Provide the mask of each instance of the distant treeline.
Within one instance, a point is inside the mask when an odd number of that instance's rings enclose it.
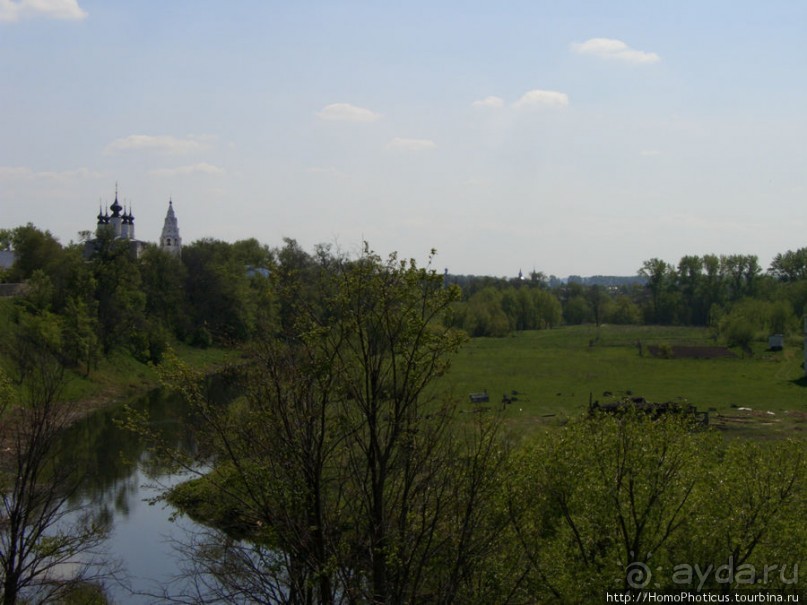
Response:
[[[291,238],[275,249],[250,238],[232,243],[206,238],[183,247],[181,258],[170,255],[151,245],[136,259],[127,244],[103,234],[96,243],[95,254],[87,259],[83,243],[63,245],[51,234],[30,224],[12,229],[0,229],[0,249],[15,251],[14,265],[0,272],[0,283],[26,283],[0,330],[10,358],[16,360],[18,379],[26,373],[26,350],[43,341],[67,363],[89,374],[101,356],[125,347],[142,361],[158,361],[172,338],[197,346],[228,345],[249,341],[261,328],[279,329],[295,304],[317,304],[319,283],[317,276],[337,257],[326,245],[307,253]],[[458,286],[462,293],[447,322],[473,336],[502,336],[520,330],[545,329],[567,324],[658,324],[708,326],[730,346],[748,346],[752,340],[772,333],[797,334],[807,303],[807,248],[779,254],[765,271],[753,255],[685,256],[675,265],[654,257],[644,262],[634,277],[599,276],[588,278],[573,276],[564,280],[535,271],[515,279],[445,274],[444,286]]]
[[[143,361],[159,361],[168,344],[175,338],[198,347],[235,345],[250,340],[261,326],[276,326],[293,301],[282,301],[274,293],[273,280],[298,281],[297,294],[301,298],[312,298],[305,272],[318,264],[315,255],[328,256],[325,247],[310,255],[290,239],[281,247],[273,250],[253,239],[230,243],[205,238],[183,248],[181,259],[150,245],[135,259],[127,242],[101,234],[94,244],[95,253],[87,258],[84,243],[63,246],[53,235],[30,224],[10,230],[0,230],[0,248],[14,250],[15,261],[12,267],[0,271],[0,283],[25,283],[21,292],[8,303],[0,325],[0,336],[6,359],[14,363],[13,374],[20,383],[30,368],[27,351],[44,347],[56,354],[64,363],[89,375],[101,357],[124,348]]]
[[[754,338],[773,333],[788,334],[798,332],[807,301],[807,248],[778,254],[765,272],[754,255],[688,255],[681,258],[677,265],[655,258],[645,261],[634,277],[598,276],[587,278],[572,276],[563,280],[534,271],[527,276],[512,279],[471,276],[445,276],[446,283],[459,285],[464,297],[454,310],[453,323],[474,336],[502,336],[516,330],[545,328],[565,324],[602,323],[706,326],[732,346],[747,346]]]

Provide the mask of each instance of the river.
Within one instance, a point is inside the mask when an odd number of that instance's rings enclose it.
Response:
[[[160,602],[158,598],[147,596],[160,592],[181,571],[181,560],[171,544],[195,526],[187,517],[172,520],[173,508],[162,502],[150,503],[166,486],[180,481],[182,477],[168,472],[153,460],[144,438],[118,425],[125,413],[122,405],[96,411],[69,428],[64,436],[79,462],[86,466],[87,478],[81,492],[75,496],[84,505],[93,507],[111,520],[112,532],[107,547],[110,559],[120,561],[132,590],[113,582],[106,589],[116,605],[137,605]],[[130,405],[134,408],[148,413],[153,428],[157,429],[168,442],[185,449],[193,447],[191,425],[186,404],[177,396],[156,389]]]

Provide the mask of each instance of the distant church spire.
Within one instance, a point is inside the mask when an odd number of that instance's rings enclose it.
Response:
[[[177,219],[174,211],[171,198],[169,198],[169,205],[160,239],[160,249],[176,255],[180,255],[182,243],[181,237],[179,231]]]

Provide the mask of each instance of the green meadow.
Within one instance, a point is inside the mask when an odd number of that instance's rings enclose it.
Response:
[[[710,411],[710,424],[732,436],[766,438],[804,435],[807,424],[807,385],[802,367],[803,351],[801,339],[790,339],[782,351],[766,351],[767,343],[757,343],[751,352],[731,349],[733,357],[706,359],[671,356],[674,347],[717,347],[707,329],[645,326],[581,326],[538,331],[519,332],[504,338],[478,338],[470,340],[453,360],[452,367],[440,385],[461,401],[460,410],[469,413],[476,408],[503,409],[507,425],[519,433],[564,423],[566,419],[586,412],[590,398],[605,403],[630,394],[658,402],[677,401],[695,405],[700,411]],[[488,391],[491,403],[479,405],[470,404],[468,394]],[[662,354],[654,357],[649,350],[657,346]],[[501,404],[504,395],[514,400],[509,404]]]

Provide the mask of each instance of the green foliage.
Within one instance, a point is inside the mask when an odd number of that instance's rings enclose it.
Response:
[[[641,324],[641,312],[638,306],[626,295],[621,295],[616,297],[611,306],[607,308],[605,316],[606,323],[619,324],[617,325]]]
[[[144,320],[146,298],[142,288],[140,274],[127,241],[114,239],[110,232],[102,232],[96,241],[96,249],[91,261],[93,277],[96,285],[95,294],[95,301],[97,305],[99,336],[105,356],[109,354],[114,348],[128,344],[130,340]]]
[[[486,288],[476,293],[470,298],[464,311],[463,329],[471,336],[492,336],[499,337],[504,336],[510,332],[510,322],[505,312],[502,308],[502,294],[492,288]]]
[[[1,346],[9,363],[14,370],[14,377],[17,384],[22,384],[34,374],[43,354],[54,357],[59,357],[62,349],[62,322],[60,317],[46,310],[31,312],[29,306],[24,303],[15,307],[11,316],[11,320]]]
[[[22,282],[31,277],[35,271],[41,270],[50,275],[54,272],[63,254],[62,248],[58,241],[49,231],[41,231],[30,223],[25,226],[18,227],[12,230],[11,243],[16,256],[15,262],[8,276],[8,280],[12,282]]]
[[[654,421],[639,413],[618,417],[600,414],[591,418],[575,420],[565,428],[543,436],[519,454],[514,464],[515,472],[503,496],[510,517],[513,542],[521,545],[530,570],[520,588],[525,599],[567,603],[598,602],[605,591],[696,589],[700,586],[685,583],[674,571],[682,565],[696,565],[713,570],[722,565],[754,565],[759,572],[772,563],[797,564],[804,561],[803,526],[795,539],[790,536],[805,512],[806,478],[803,442],[749,447],[744,444],[725,445],[716,433],[697,431],[685,420],[671,416]],[[705,588],[758,589],[754,584],[733,583],[723,586],[712,573]],[[649,573],[646,584],[631,584],[631,570],[641,566]],[[774,578],[765,588],[797,589]]]
[[[138,260],[138,265],[145,297],[145,313],[150,323],[158,323],[163,326],[170,327],[179,338],[185,338],[190,329],[188,318],[188,305],[186,301],[185,286],[188,274],[185,266],[179,258],[172,254],[167,254],[155,246],[148,246]]]
[[[170,335],[160,322],[154,319],[150,319],[145,321],[132,335],[130,341],[130,345],[133,356],[140,361],[144,363],[150,362],[158,364],[162,361],[164,354],[169,346]]]
[[[777,254],[772,261],[769,269],[769,273],[779,280],[786,282],[793,282],[807,280],[807,248],[801,248],[794,251],[789,250],[786,252]]]
[[[561,305],[555,295],[541,288],[522,284],[518,288],[509,286],[502,290],[498,290],[491,286],[478,290],[464,303],[454,303],[451,325],[462,329],[472,336],[487,336],[502,337],[514,331],[551,328],[560,325],[562,318]]]
[[[258,301],[250,286],[250,279],[247,274],[247,265],[236,255],[232,245],[217,240],[205,239],[183,247],[182,260],[187,270],[186,297],[194,303],[190,306],[191,320],[191,334],[202,326],[211,334],[215,342],[227,344],[245,341],[253,334],[256,324]]]
[[[357,601],[399,603],[431,598],[446,603],[488,602],[496,595],[475,588],[474,574],[486,572],[483,562],[491,559],[503,522],[483,513],[491,503],[502,457],[495,425],[481,422],[466,437],[452,427],[452,404],[433,397],[429,385],[446,372],[450,358],[465,337],[445,325],[442,317],[459,295],[457,288],[445,288],[439,274],[393,255],[383,260],[367,248],[358,259],[335,258],[322,254],[303,270],[315,277],[316,299],[298,300],[284,309],[280,334],[264,333],[250,350],[250,364],[242,368],[245,397],[227,407],[213,406],[192,374],[174,365],[169,378],[194,403],[205,423],[201,448],[218,463],[201,481],[174,491],[172,496],[218,524],[232,518],[250,541],[225,545],[220,539],[192,555],[201,568],[222,557],[239,565],[215,577],[219,597],[225,600],[235,593],[259,601],[278,585],[292,603],[316,602],[331,603],[350,593]],[[290,302],[300,283],[290,274],[277,281],[279,301]],[[264,560],[280,550],[285,559],[252,574],[248,561]]]
[[[66,362],[79,367],[83,365],[85,376],[89,376],[91,369],[97,365],[100,352],[100,341],[97,335],[97,318],[91,311],[90,305],[82,298],[70,297],[63,313],[63,328],[62,335],[63,343],[62,352]]]
[[[746,298],[733,305],[728,312],[721,316],[718,323],[719,333],[730,346],[737,346],[747,350],[754,340],[766,340],[768,335],[776,333],[786,335],[796,329],[795,315],[789,302],[785,300],[767,301],[756,299]]]
[[[567,324],[572,325],[579,325],[584,323],[588,323],[594,320],[594,315],[589,301],[582,295],[570,297],[564,306],[564,319]]]

